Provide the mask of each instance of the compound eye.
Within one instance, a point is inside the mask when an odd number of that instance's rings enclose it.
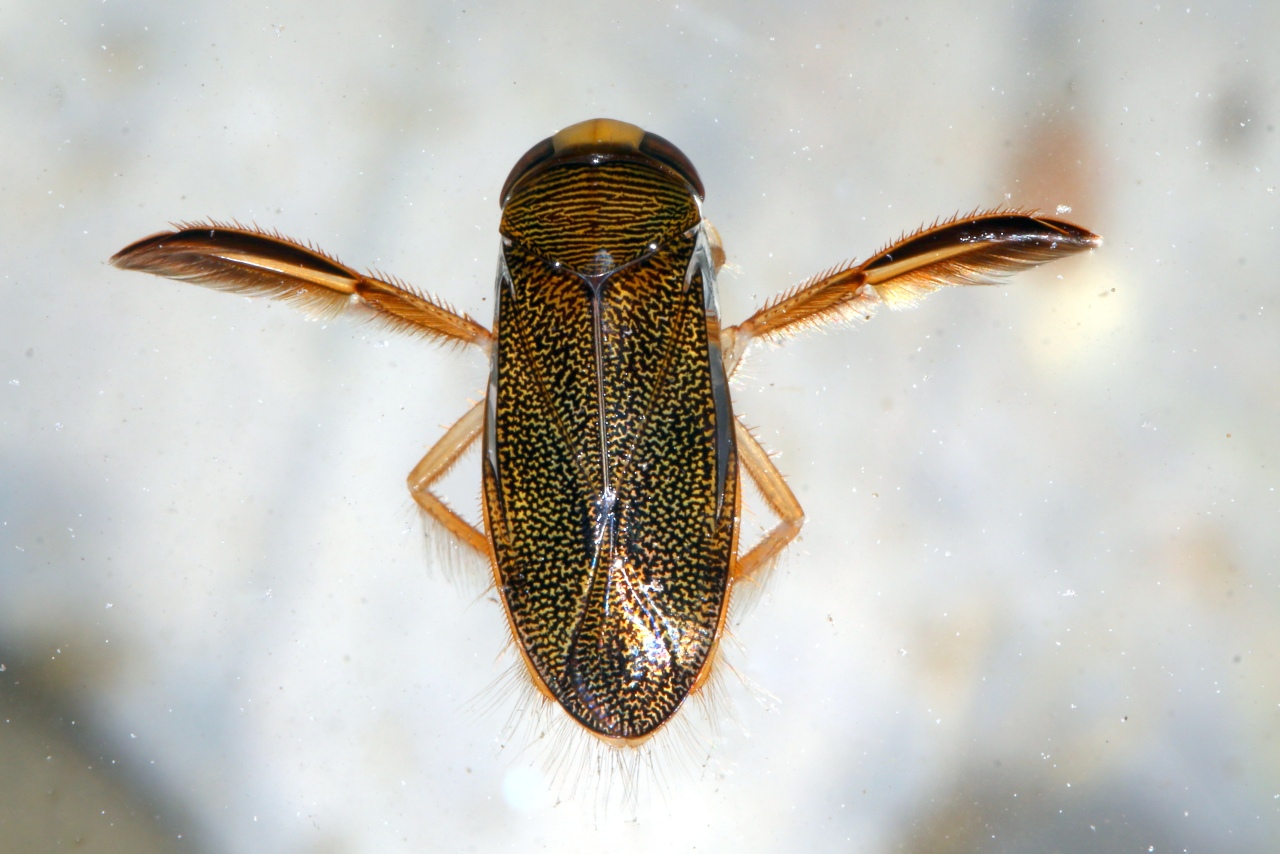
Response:
[[[514,165],[502,188],[499,198],[499,203],[504,206],[512,189],[517,182],[533,169],[556,154],[556,150],[553,144],[553,137],[549,137],[532,146]]]
[[[639,144],[638,151],[653,158],[673,170],[688,183],[700,199],[705,199],[705,191],[699,175],[689,158],[676,146],[661,136],[647,131]]]

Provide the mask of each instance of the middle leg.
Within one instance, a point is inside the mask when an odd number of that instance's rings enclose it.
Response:
[[[485,400],[474,405],[437,441],[412,471],[407,479],[410,492],[417,503],[431,518],[442,525],[451,535],[487,560],[491,560],[491,548],[486,535],[457,514],[430,487],[442,478],[479,436],[484,424]]]
[[[739,419],[735,425],[737,444],[741,462],[772,511],[779,517],[779,523],[745,554],[738,557],[732,576],[734,582],[750,578],[770,565],[780,553],[799,533],[804,521],[804,511],[765,449]]]

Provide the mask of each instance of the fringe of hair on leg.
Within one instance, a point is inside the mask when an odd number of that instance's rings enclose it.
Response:
[[[439,522],[410,499],[412,510],[420,521],[421,539],[425,563],[433,571],[439,571],[448,583],[455,586],[469,598],[478,599],[494,589],[492,568],[488,559],[461,542]]]

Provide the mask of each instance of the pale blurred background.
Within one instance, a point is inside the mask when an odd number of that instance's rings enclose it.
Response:
[[[0,5],[0,851],[384,852],[471,851],[1266,852],[1280,840],[1280,282],[1280,6],[1272,2],[666,3],[47,2]],[[502,737],[514,699],[490,687],[508,667],[498,606],[437,566],[403,483],[406,472],[484,387],[484,361],[344,319],[321,325],[286,307],[118,271],[104,263],[117,249],[178,219],[235,218],[314,242],[356,267],[385,269],[489,322],[500,183],[526,148],[564,125],[601,114],[640,124],[676,142],[697,165],[735,270],[721,276],[722,313],[734,322],[771,294],[938,216],[995,204],[1055,210],[1106,236],[1105,248],[990,289],[942,292],[915,309],[757,353],[735,386],[736,408],[776,452],[809,523],[736,629],[717,742],[684,771],[672,767],[628,810],[550,791],[528,736]],[[460,507],[477,508],[475,456],[447,487]]]

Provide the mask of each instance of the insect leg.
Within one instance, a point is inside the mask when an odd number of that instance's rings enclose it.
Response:
[[[354,304],[370,308],[381,321],[400,331],[413,332],[438,341],[477,345],[487,349],[491,341],[490,332],[474,320],[402,284],[359,273],[322,252],[273,233],[216,223],[189,223],[175,231],[156,234],[128,246],[111,258],[112,265],[180,280],[191,281],[217,289],[290,301],[319,314],[337,314]]]
[[[903,307],[946,285],[992,284],[1012,273],[1101,245],[1101,237],[1064,221],[1009,211],[992,211],[935,223],[897,241],[863,263],[842,265],[816,276],[774,299],[744,322],[721,332],[726,373],[731,376],[753,339],[780,341],[803,329],[869,318],[878,306]]]
[[[736,437],[740,460],[767,503],[781,521],[748,552],[737,559],[733,574],[734,581],[748,578],[768,566],[777,556],[799,533],[804,521],[804,511],[767,452],[741,421],[736,421]]]
[[[481,401],[468,410],[432,447],[412,471],[407,480],[411,495],[421,508],[458,540],[478,553],[487,560],[491,555],[490,545],[485,534],[460,517],[431,490],[431,485],[445,475],[457,460],[479,437],[484,424],[485,402]]]

